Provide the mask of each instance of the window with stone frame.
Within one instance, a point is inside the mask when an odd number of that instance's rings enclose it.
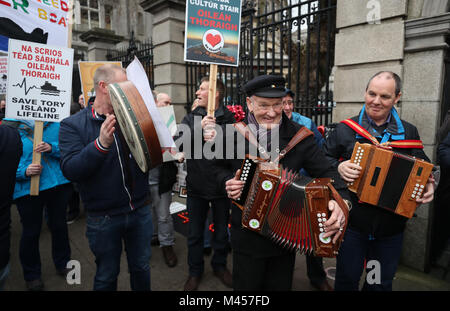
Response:
[[[79,24],[80,28],[87,29],[97,28],[101,26],[100,19],[100,4],[98,0],[76,0],[74,8],[75,8],[74,12],[75,18],[76,23]]]

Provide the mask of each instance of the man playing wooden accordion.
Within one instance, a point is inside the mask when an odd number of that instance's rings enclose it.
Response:
[[[324,150],[327,157],[346,182],[351,183],[357,179],[361,172],[361,167],[350,160],[356,142],[363,143],[387,144],[393,146],[393,151],[413,156],[429,161],[422,149],[419,135],[416,127],[400,118],[394,106],[401,98],[401,79],[393,72],[379,72],[370,79],[365,92],[365,103],[359,115],[340,123],[329,135],[324,146]],[[379,207],[360,202],[356,195],[352,193],[352,209],[347,230],[337,258],[337,267],[335,283],[335,290],[358,290],[359,282],[365,263],[375,259],[379,262],[381,282],[370,282],[379,284],[370,284],[366,281],[364,285],[364,290],[392,290],[392,281],[396,271],[402,248],[403,232],[408,218],[399,215]],[[432,201],[434,190],[434,180],[430,177],[426,184],[423,197],[415,199],[417,203],[427,203]],[[418,142],[416,146],[407,146],[413,141]]]
[[[291,290],[295,258],[295,251],[289,250],[277,244],[268,238],[252,231],[242,227],[242,214],[241,210],[235,204],[232,208],[231,233],[231,240],[233,251],[233,289],[238,290]],[[283,151],[302,126],[292,121],[282,112],[282,98],[284,94],[285,80],[282,76],[266,75],[257,77],[247,83],[244,87],[247,97],[248,114],[243,122],[260,144],[264,139],[265,150],[258,147],[258,157],[267,152],[274,155]],[[311,135],[297,144],[284,155],[280,162],[282,166],[296,172],[303,168],[313,177],[331,177],[335,181],[334,185],[344,199],[350,197],[345,184],[335,169],[333,169],[316,143],[314,137]],[[230,147],[230,140],[234,145],[234,156],[223,160],[216,160],[217,169],[215,173],[218,179],[226,190],[229,198],[236,200],[242,193],[244,182],[238,179],[239,171],[243,160],[237,156],[238,140],[245,141],[241,133],[236,129],[232,134],[227,131],[225,148]],[[328,205],[331,215],[325,223],[325,237],[331,237],[334,243],[341,235],[342,227],[346,220],[342,210],[334,200],[329,200]],[[245,145],[245,154],[252,152],[248,141]],[[278,139],[279,144],[277,149],[274,137]]]

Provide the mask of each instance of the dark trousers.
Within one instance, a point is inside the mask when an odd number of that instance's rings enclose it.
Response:
[[[72,186],[69,184],[65,184],[43,191],[41,191],[38,196],[32,196],[28,195],[17,199],[16,204],[19,212],[23,230],[20,242],[20,246],[19,255],[23,270],[25,281],[31,281],[41,278],[41,264],[39,248],[39,239],[42,225],[43,211],[45,205],[48,212],[48,225],[51,232],[52,242],[52,256],[56,269],[60,270],[66,268],[66,264],[70,260],[71,252],[69,243],[68,232],[66,221],[66,210],[69,199],[72,193]]]
[[[130,275],[130,286],[133,291],[149,291],[151,287],[150,260],[151,256],[151,239],[153,230],[151,214],[149,206],[143,206],[129,213],[110,216],[90,216],[88,213],[86,222],[87,226],[86,235],[88,239],[90,248],[94,255],[97,268],[94,281],[94,290],[99,291],[113,291],[117,290],[117,278],[120,272],[120,261],[124,244],[128,265],[128,271]]]
[[[230,200],[227,198],[211,200],[188,196],[187,199],[187,209],[189,217],[188,230],[188,255],[189,275],[198,277],[202,275],[204,270],[204,261],[203,257],[204,241],[205,224],[211,203],[212,216],[214,225],[214,232],[212,233],[211,246],[214,251],[211,261],[211,264],[214,271],[219,271],[226,268],[227,260],[227,252],[226,248],[228,239],[228,234],[227,227],[229,222],[230,208]]]
[[[366,279],[363,290],[372,291],[392,291],[392,282],[396,272],[401,253],[403,237],[403,233],[395,235],[390,237],[378,238],[367,235],[351,229],[347,229],[337,257],[336,268],[335,291],[357,291],[359,288],[359,283],[364,267],[364,262],[368,263],[374,259],[379,263],[380,273],[380,284],[369,284]],[[371,274],[375,271],[370,270]]]
[[[318,257],[311,255],[306,255],[307,275],[311,283],[316,286],[320,286],[322,283],[326,281],[326,274],[323,267],[323,259],[322,257]]]
[[[250,255],[233,251],[233,286],[235,291],[287,291],[291,290],[295,260],[295,253],[273,257],[266,257],[262,258],[258,257],[254,257]]]
[[[78,187],[75,184],[71,184],[73,189],[73,191],[68,204],[68,209],[67,211],[68,215],[72,216],[73,215],[78,215],[80,212],[80,195],[78,191]]]

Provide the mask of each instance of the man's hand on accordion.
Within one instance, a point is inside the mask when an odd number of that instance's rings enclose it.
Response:
[[[359,176],[361,172],[362,168],[358,165],[347,160],[340,163],[338,167],[338,171],[343,180],[349,183],[354,182]]]
[[[345,223],[345,216],[338,204],[335,200],[330,200],[328,204],[329,209],[332,213],[329,219],[324,223],[325,233],[324,238],[333,237],[333,243],[334,245],[342,233],[343,228]]]
[[[432,201],[434,197],[435,184],[435,180],[433,174],[431,174],[429,178],[425,187],[425,191],[422,197],[417,197],[416,202],[420,204],[424,204],[428,203]]]
[[[240,168],[236,173],[233,179],[228,180],[225,184],[226,186],[226,190],[228,198],[235,200],[239,198],[242,192],[245,182],[238,179],[238,177],[240,174]]]

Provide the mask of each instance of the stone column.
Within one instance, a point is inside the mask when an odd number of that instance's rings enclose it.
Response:
[[[444,74],[444,59],[449,47],[445,39],[450,33],[450,13],[440,14],[438,12],[432,13],[432,9],[447,8],[445,1],[425,1],[422,14],[428,16],[405,21],[405,52],[403,65],[404,69],[402,111],[401,117],[417,126],[420,135],[425,147],[424,150],[428,157],[435,163],[436,133],[440,125],[441,114],[447,111],[441,111],[441,104],[443,92]],[[433,213],[432,204],[427,204],[416,209],[417,217],[412,218],[408,223],[405,233],[404,247],[402,255],[402,262],[407,265],[425,271],[429,270],[429,242]]]
[[[402,76],[402,65],[404,45],[404,19],[407,13],[407,0],[394,0],[374,1],[375,4],[382,2],[379,6],[370,6],[370,1],[352,0],[338,0],[337,5],[337,17],[336,26],[339,32],[336,36],[336,42],[335,63],[336,69],[334,89],[334,99],[337,103],[337,107],[333,112],[333,121],[337,122],[355,115],[359,112],[364,102],[364,94],[367,82],[374,73],[383,70],[390,70]]]
[[[115,45],[123,40],[123,37],[115,35],[114,31],[110,30],[102,29],[98,28],[94,28],[80,35],[80,39],[88,44],[88,57],[87,61],[106,61],[107,50],[115,47]]]
[[[139,2],[142,8],[153,15],[153,34],[152,38],[154,47],[155,89],[159,92],[164,92],[169,94],[172,98],[177,122],[180,123],[186,112],[184,106],[187,100],[186,89],[186,70],[183,55],[184,43],[185,13],[186,1],[180,0],[146,0]]]

